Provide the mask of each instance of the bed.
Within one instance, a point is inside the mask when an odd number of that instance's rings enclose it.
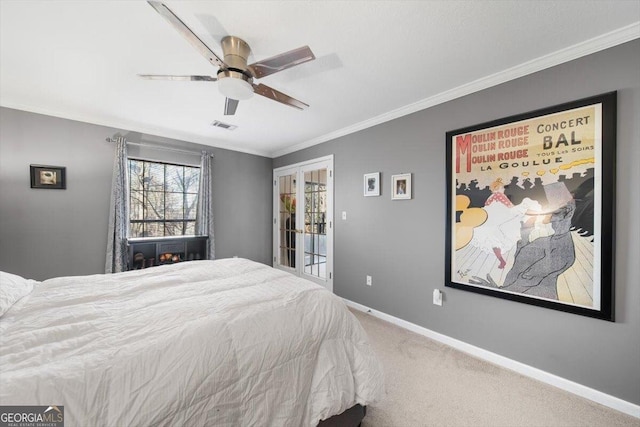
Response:
[[[0,274],[0,405],[64,405],[65,426],[305,426],[332,425],[334,415],[360,413],[383,394],[383,375],[380,362],[375,355],[360,324],[337,296],[320,286],[280,270],[245,259],[234,258],[211,261],[195,261],[107,275],[60,277],[39,282],[6,273]]]

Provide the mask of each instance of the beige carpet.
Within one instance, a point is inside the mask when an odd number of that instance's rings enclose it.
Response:
[[[640,427],[640,419],[619,412],[578,396],[473,357],[450,347],[356,310],[352,310],[365,329],[385,368],[386,395],[381,401],[369,407],[361,427],[457,426],[462,427],[480,426],[495,427],[542,426],[609,427],[616,426]]]

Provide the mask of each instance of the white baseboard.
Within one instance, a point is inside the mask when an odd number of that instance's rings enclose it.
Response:
[[[422,335],[489,362],[543,382],[606,406],[640,419],[640,406],[566,379],[497,354],[406,321],[343,298],[348,306],[371,315],[418,334]]]

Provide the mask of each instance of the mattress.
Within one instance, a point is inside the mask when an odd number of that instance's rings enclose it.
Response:
[[[315,426],[321,420],[340,413],[356,404],[370,405],[383,394],[383,371],[360,324],[346,307],[342,300],[318,285],[288,273],[248,260],[235,258],[212,261],[195,261],[113,274],[54,278],[40,282],[26,281],[26,294],[13,302],[0,319],[0,405],[64,405],[65,426]],[[6,275],[0,286],[6,291]]]

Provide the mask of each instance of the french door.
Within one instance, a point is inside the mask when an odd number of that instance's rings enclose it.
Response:
[[[274,217],[273,241],[274,267],[288,271],[317,283],[333,292],[333,258],[333,156],[330,156],[280,168],[274,170],[274,199],[273,203]]]

